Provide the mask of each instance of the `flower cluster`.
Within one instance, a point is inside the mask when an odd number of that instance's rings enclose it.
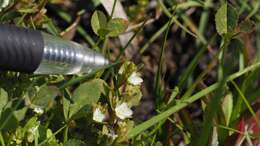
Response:
[[[142,96],[141,90],[140,88],[143,80],[140,75],[137,71],[137,67],[133,63],[128,61],[124,63],[121,67],[118,72],[117,83],[118,87],[115,87],[113,82],[109,87],[108,101],[110,101],[109,106],[104,106],[101,102],[94,106],[93,115],[92,119],[96,122],[103,125],[103,129],[101,133],[107,137],[118,141],[124,141],[126,137],[125,133],[129,131],[134,126],[134,122],[131,120],[133,113],[132,107],[138,105]],[[112,123],[112,125],[109,124]]]

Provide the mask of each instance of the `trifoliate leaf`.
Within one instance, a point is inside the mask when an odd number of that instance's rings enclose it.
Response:
[[[125,32],[128,26],[128,21],[125,20],[121,18],[116,18],[112,19],[112,20],[108,22],[107,27],[110,32],[109,32],[108,36],[112,37],[116,37],[122,33]]]
[[[216,27],[217,31],[219,34],[220,35],[232,34],[233,33],[236,26],[237,26],[238,16],[237,12],[236,11],[232,6],[227,3],[225,3],[219,8],[215,16]]]
[[[91,21],[91,25],[93,30],[96,35],[100,36],[100,29],[105,29],[107,24],[107,18],[105,14],[101,11],[95,11],[93,15],[92,16]]]

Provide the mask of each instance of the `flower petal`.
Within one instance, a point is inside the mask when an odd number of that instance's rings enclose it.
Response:
[[[128,82],[133,85],[142,85],[140,84],[144,81],[143,80],[142,78],[138,76],[136,72],[133,72],[128,79]]]
[[[93,120],[97,122],[101,122],[100,123],[104,121],[105,117],[105,116],[101,111],[99,108],[96,108],[93,114]]]
[[[123,102],[125,103],[123,103],[120,105],[119,105],[115,108],[116,116],[122,120],[126,119],[127,118],[131,118],[133,113],[133,111],[128,107],[127,103]]]

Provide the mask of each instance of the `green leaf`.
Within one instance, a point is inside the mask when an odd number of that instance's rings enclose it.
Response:
[[[126,101],[130,107],[139,105],[140,101],[142,97],[142,93],[139,86],[127,85],[128,86],[122,88],[125,88],[125,92],[123,96]]]
[[[26,124],[24,128],[24,132],[25,132],[27,137],[27,141],[31,143],[35,140],[37,139],[35,139],[36,137],[34,136],[38,135],[37,136],[39,135],[39,131],[38,128],[40,124],[40,122],[36,120],[38,120],[38,118],[36,117],[32,117]]]
[[[69,115],[70,101],[67,99],[71,99],[71,97],[70,93],[66,88],[64,92],[64,97],[62,98],[63,100],[63,109],[64,117],[66,121],[70,118],[68,117]]]
[[[115,37],[126,31],[126,30],[128,26],[128,21],[124,20],[126,19],[119,18],[115,18],[111,20],[110,20],[107,25],[108,30],[110,31],[108,35],[108,36],[113,37]]]
[[[95,79],[80,85],[74,92],[72,96],[72,101],[73,99],[74,103],[70,105],[70,107],[69,118],[70,118],[82,108],[87,105],[91,105],[90,106],[96,103],[99,99],[101,95],[101,93],[104,93],[104,81],[100,79]]]
[[[65,144],[64,142],[63,146],[83,146],[84,144],[82,141],[74,139],[72,139],[68,140]]]
[[[39,125],[39,122],[37,117],[32,117],[32,118],[28,120],[28,121],[25,125],[23,129],[25,131],[23,132],[28,132],[29,129],[35,126]]]
[[[229,124],[232,113],[233,107],[233,97],[231,93],[230,93],[226,95],[223,100],[222,104],[222,108],[224,115],[227,127]]]
[[[236,26],[237,26],[238,16],[237,12],[236,11],[232,6],[227,3],[225,3],[219,8],[215,16],[216,27],[217,31],[219,34],[220,35],[232,34],[233,33]]]
[[[248,19],[247,19],[243,21],[239,24],[240,30],[241,32],[248,33],[252,32],[255,26],[255,23],[252,21]]]
[[[163,146],[161,142],[156,142],[155,146]]]
[[[98,30],[98,33],[101,38],[105,38],[110,32],[110,30],[106,28],[102,28]]]
[[[39,92],[37,94],[32,100],[32,104],[36,106],[39,106],[43,108],[47,108],[47,109],[51,107],[53,104],[55,98],[58,94],[59,92],[58,88],[54,87],[45,86],[41,87]]]
[[[92,2],[94,6],[95,7],[99,6],[101,4],[100,0],[92,0]]]
[[[93,30],[96,35],[100,35],[99,32],[100,29],[102,29],[106,28],[107,22],[107,18],[105,14],[101,11],[95,11],[93,15],[92,16],[91,21],[91,25]]]
[[[27,110],[28,110],[28,107],[24,107],[24,108],[14,111],[14,115],[18,121],[21,121],[25,118]]]
[[[1,115],[0,122],[0,131],[2,130],[7,131],[16,129],[18,126],[18,121],[15,117],[12,109],[8,108],[9,109],[4,110]]]
[[[58,144],[58,140],[56,140],[55,133],[53,133],[51,129],[47,129],[46,134],[47,139],[46,137],[47,141],[48,139],[47,143],[48,141],[48,146],[57,146]]]
[[[6,91],[1,88],[0,91],[0,114],[1,116],[1,112],[8,102],[8,95]]]

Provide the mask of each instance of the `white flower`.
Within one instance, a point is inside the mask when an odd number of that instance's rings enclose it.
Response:
[[[115,110],[116,114],[117,117],[123,120],[127,118],[131,118],[133,113],[133,111],[128,107],[127,103],[123,102],[125,103],[119,104],[121,105],[116,106]]]
[[[39,134],[38,132],[38,128],[40,123],[38,121],[37,125],[32,126],[34,127],[29,128],[27,132],[28,132],[27,138],[28,142],[33,142],[35,137],[35,136]]]
[[[35,107],[33,110],[34,112],[40,115],[44,113],[44,110],[43,109],[39,107]]]
[[[96,108],[93,114],[93,120],[97,122],[103,122],[105,118],[105,116],[101,111],[99,108]]]
[[[144,81],[143,80],[142,78],[138,76],[136,72],[133,72],[128,79],[128,82],[133,85],[142,85],[140,84]]]
[[[118,135],[114,133],[108,133],[107,136],[112,138],[114,141],[118,136]]]
[[[36,125],[32,127],[27,131],[30,133],[34,135],[35,135],[38,129],[39,125]]]
[[[1,12],[2,8],[4,8],[8,6],[10,2],[10,0],[2,0],[4,1],[0,2],[0,10]]]
[[[119,70],[118,74],[122,75],[124,71],[124,68],[122,66]]]

